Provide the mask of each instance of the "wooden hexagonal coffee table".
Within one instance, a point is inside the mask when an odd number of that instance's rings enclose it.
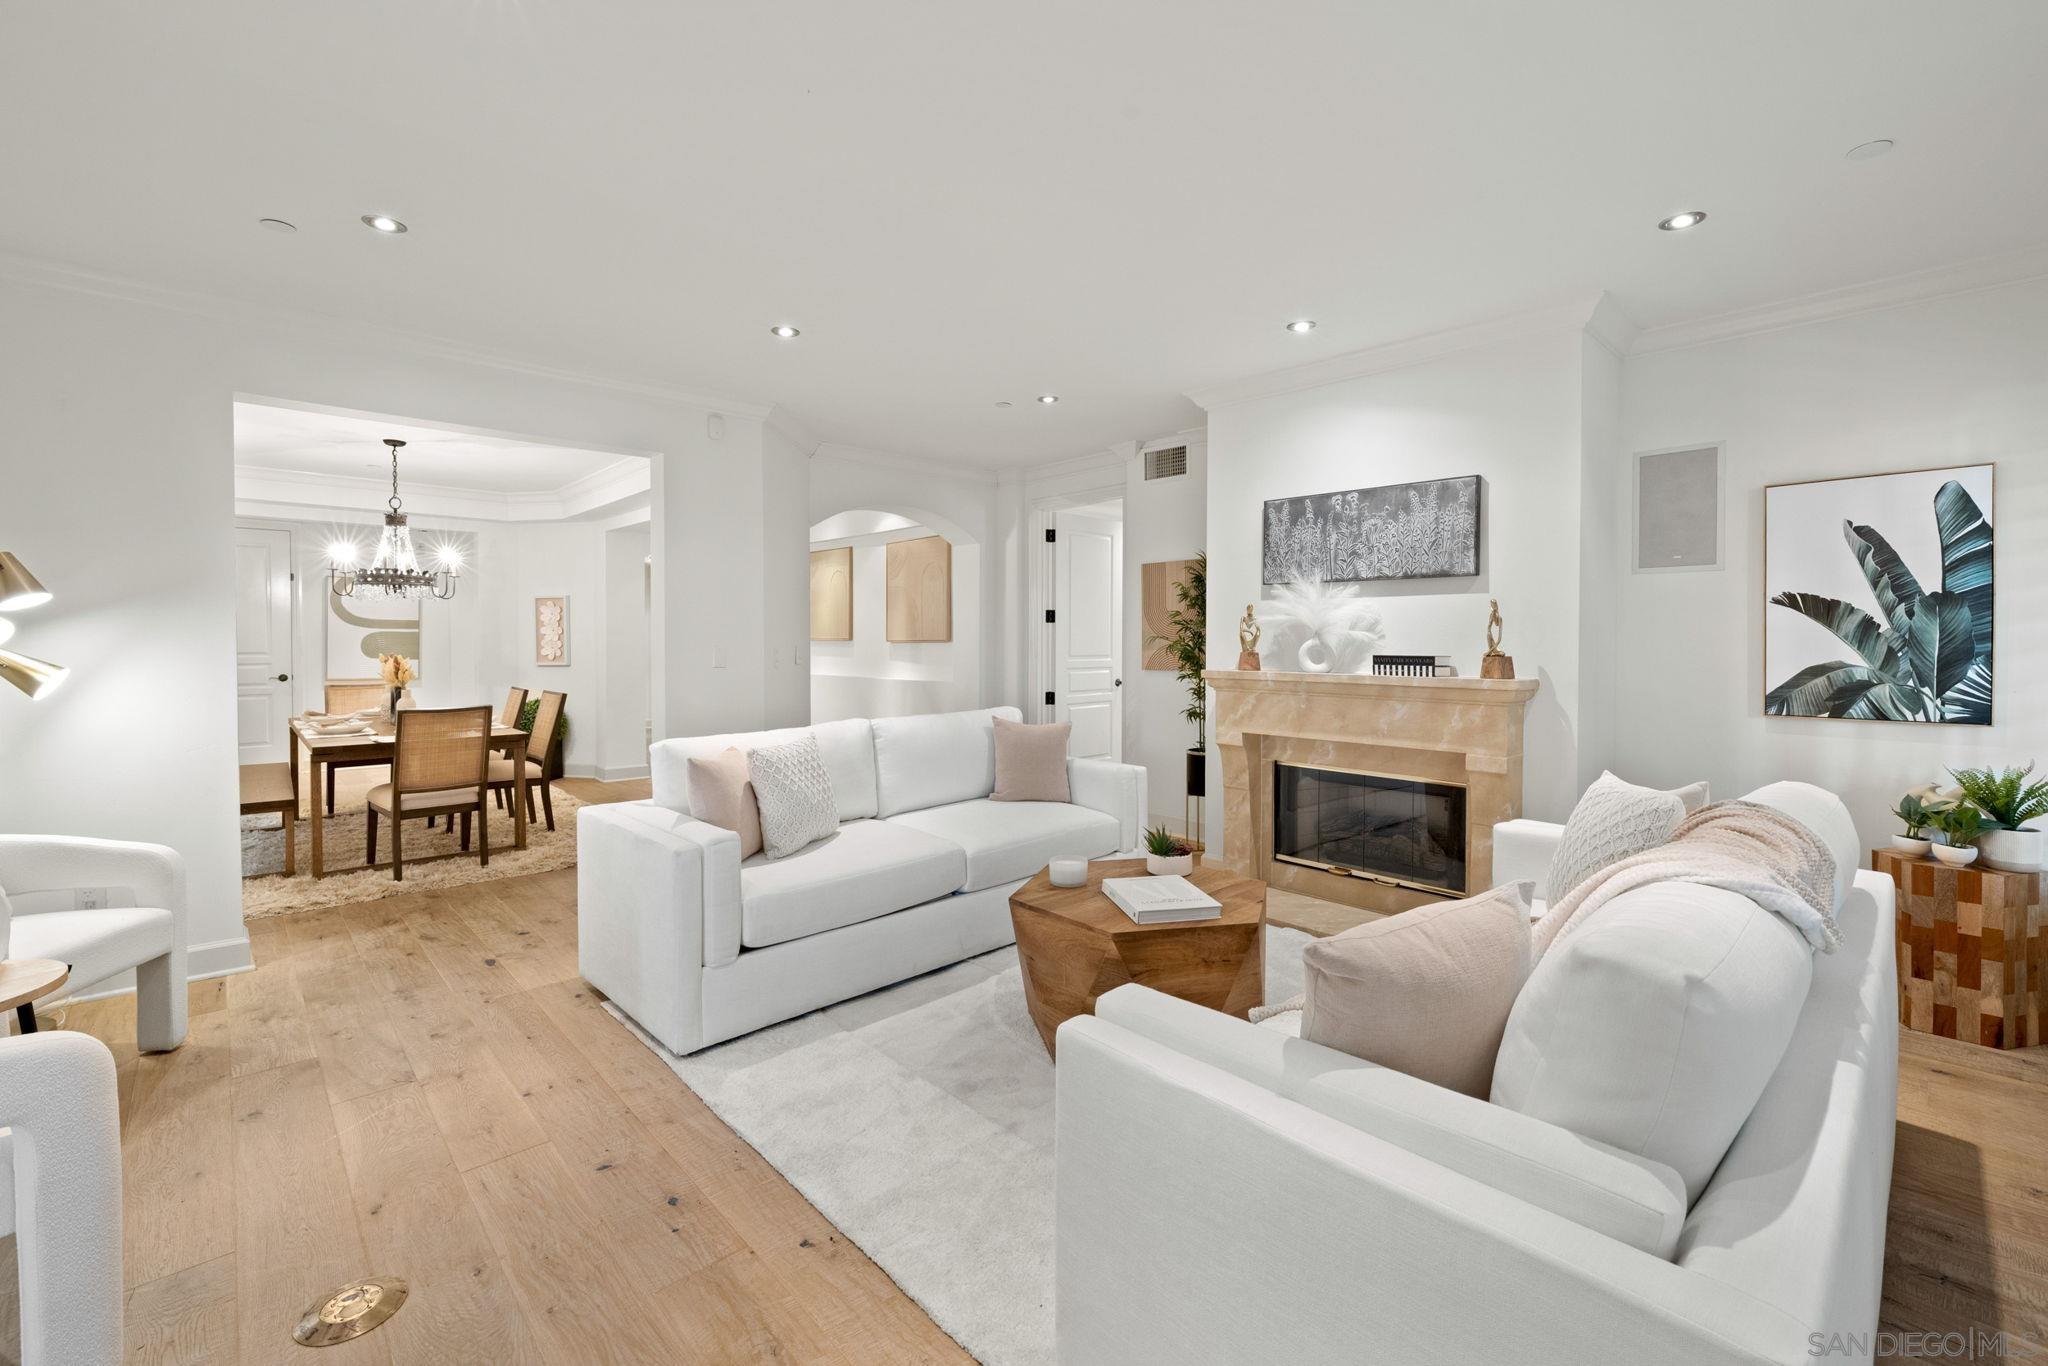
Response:
[[[1098,996],[1130,981],[1242,1018],[1264,1001],[1263,934],[1266,889],[1264,883],[1216,869],[1198,868],[1188,879],[1224,906],[1221,919],[1137,925],[1099,889],[1103,878],[1146,875],[1143,859],[1094,861],[1084,887],[1054,887],[1044,869],[1012,895],[1010,902],[1027,1006],[1048,1052],[1056,1055],[1055,1032],[1065,1019],[1092,1012]]]

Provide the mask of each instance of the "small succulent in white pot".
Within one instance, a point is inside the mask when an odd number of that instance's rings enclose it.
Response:
[[[2031,762],[2027,766],[1997,770],[1986,768],[1952,770],[1960,791],[1982,815],[1985,830],[1976,843],[1987,866],[2005,871],[2030,872],[2043,867],[2043,832],[2028,824],[2048,814],[2048,779],[2027,782],[2035,766]]]
[[[1191,844],[1173,835],[1162,825],[1147,830],[1145,835],[1147,872],[1155,876],[1186,875],[1194,871],[1194,850]]]

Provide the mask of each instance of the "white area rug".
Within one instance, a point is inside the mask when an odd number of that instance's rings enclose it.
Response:
[[[1024,1006],[1015,949],[1008,947],[681,1059],[640,1036],[730,1126],[753,1146],[955,1339],[986,1366],[1030,1366],[1052,1362],[1054,1072]],[[1301,931],[1267,929],[1267,1001],[1284,1000],[1301,990]]]

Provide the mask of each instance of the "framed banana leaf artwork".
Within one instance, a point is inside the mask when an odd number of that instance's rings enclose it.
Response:
[[[1767,715],[1989,726],[1993,710],[1994,466],[1984,464],[1770,486],[1765,491],[1764,711]]]

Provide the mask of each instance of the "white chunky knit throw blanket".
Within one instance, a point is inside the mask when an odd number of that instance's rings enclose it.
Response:
[[[1725,801],[1707,805],[1684,820],[1666,844],[1621,860],[1590,876],[1554,905],[1533,926],[1535,953],[1540,957],[1557,941],[1616,897],[1641,886],[1670,881],[1698,883],[1732,890],[1785,919],[1819,951],[1834,952],[1842,937],[1833,916],[1834,859],[1824,842],[1802,823],[1771,808],[1744,801]]]

